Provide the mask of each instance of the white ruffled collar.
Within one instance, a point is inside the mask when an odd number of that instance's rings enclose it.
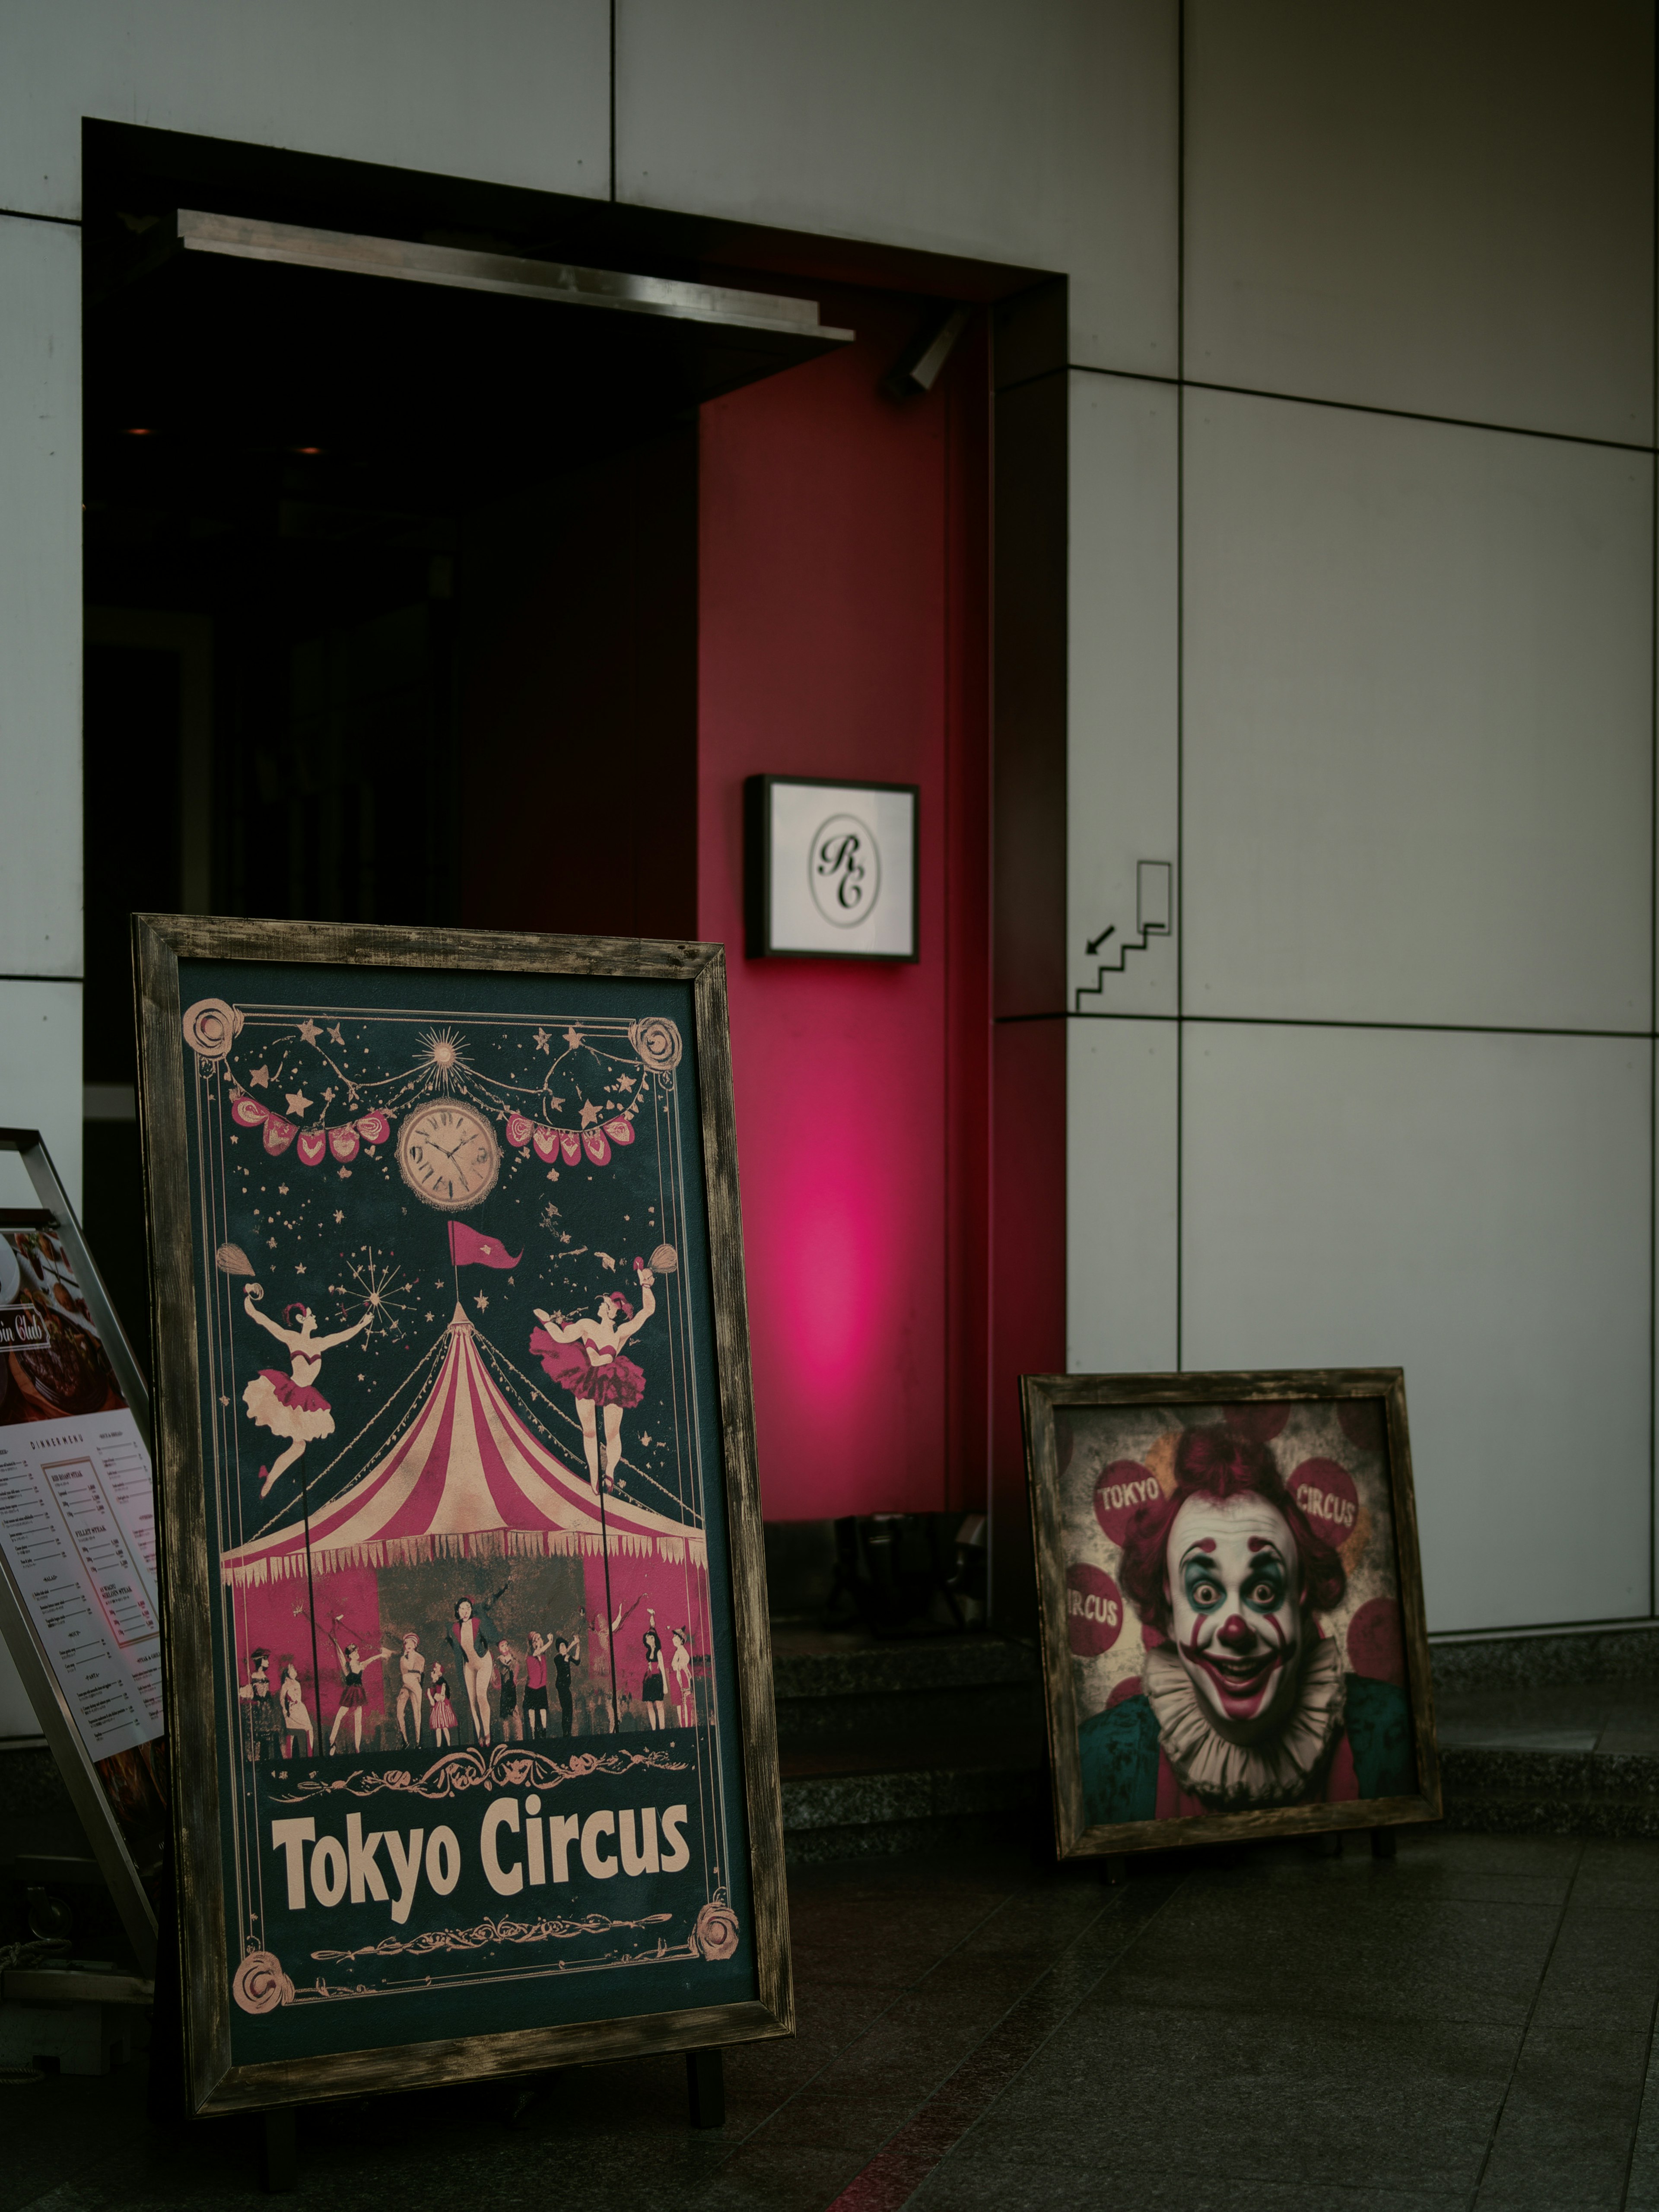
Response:
[[[1301,1802],[1308,1796],[1312,1777],[1329,1751],[1343,1724],[1346,1688],[1340,1647],[1334,1639],[1316,1643],[1304,1663],[1299,1702],[1278,1735],[1248,1747],[1233,1744],[1215,1731],[1190,1677],[1172,1646],[1158,1646],[1146,1653],[1142,1681],[1159,1729],[1161,1745],[1183,1790],[1216,1812],[1273,1807]]]

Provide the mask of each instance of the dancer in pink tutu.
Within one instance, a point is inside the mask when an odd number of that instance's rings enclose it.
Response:
[[[573,1395],[580,1418],[591,1483],[597,1491],[602,1477],[596,1407],[605,1407],[603,1480],[611,1488],[615,1467],[621,1455],[620,1437],[623,1410],[639,1405],[646,1387],[643,1370],[621,1351],[654,1313],[653,1273],[647,1267],[637,1274],[642,1302],[636,1316],[630,1302],[619,1292],[607,1293],[599,1303],[596,1320],[583,1318],[564,1325],[542,1309],[534,1310],[542,1327],[534,1331],[529,1343],[551,1380]]]
[[[349,1340],[368,1327],[373,1316],[367,1312],[356,1325],[331,1336],[315,1336],[315,1316],[302,1302],[290,1304],[284,1311],[284,1328],[261,1312],[255,1303],[257,1286],[250,1285],[245,1295],[245,1312],[289,1350],[292,1361],[290,1376],[265,1368],[242,1393],[247,1412],[256,1424],[288,1440],[288,1448],[269,1468],[260,1467],[260,1497],[266,1495],[281,1475],[302,1455],[308,1442],[333,1433],[334,1424],[328,1401],[314,1388],[322,1353]]]

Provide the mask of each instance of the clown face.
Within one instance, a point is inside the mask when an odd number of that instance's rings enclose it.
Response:
[[[1282,1720],[1295,1699],[1307,1629],[1300,1601],[1300,1568],[1294,1539],[1281,1513],[1260,1496],[1242,1495],[1221,1501],[1202,1496],[1189,1498],[1176,1516],[1167,1540],[1166,1567],[1175,1645],[1208,1719],[1229,1740],[1244,1744],[1268,1733]]]

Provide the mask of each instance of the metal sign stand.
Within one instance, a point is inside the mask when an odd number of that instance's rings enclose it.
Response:
[[[10,1570],[0,1554],[0,1629],[144,1975],[155,1975],[158,1929],[155,1915],[100,1779]],[[69,1252],[82,1291],[148,1453],[150,1449],[150,1405],[148,1384],[111,1301],[39,1131],[0,1128],[0,1152],[19,1153],[42,1206],[51,1215],[52,1230]]]

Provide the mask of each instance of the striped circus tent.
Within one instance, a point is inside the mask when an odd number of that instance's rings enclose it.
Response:
[[[604,1553],[707,1566],[702,1530],[607,1493],[602,1506],[589,1481],[532,1436],[484,1365],[473,1328],[457,1304],[444,1359],[408,1427],[362,1479],[311,1517],[309,1550],[313,1571],[416,1564],[427,1559],[599,1555]],[[307,1574],[306,1524],[297,1521],[222,1554],[222,1579],[238,1586],[258,1585]]]

